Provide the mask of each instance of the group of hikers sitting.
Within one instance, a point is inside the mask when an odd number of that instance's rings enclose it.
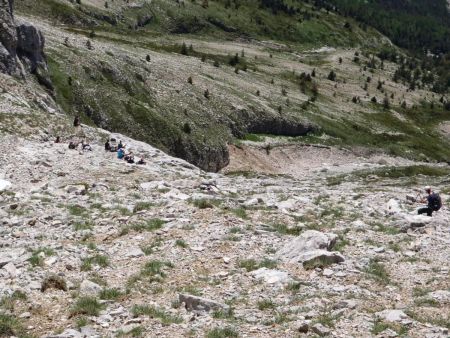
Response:
[[[134,155],[132,151],[129,151],[127,154],[125,150],[125,145],[123,144],[121,140],[120,140],[118,144],[114,138],[110,138],[112,139],[108,139],[105,143],[105,151],[117,152],[117,158],[125,160],[126,162],[131,164],[135,163],[139,165],[145,165],[146,163],[143,157],[141,157],[136,163]]]

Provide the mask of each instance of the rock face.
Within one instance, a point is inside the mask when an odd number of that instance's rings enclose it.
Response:
[[[16,59],[17,37],[16,26],[15,28],[13,13],[13,0],[0,0],[0,23],[1,27],[0,34],[0,71],[4,73],[13,74],[16,70]]]
[[[0,31],[0,72],[12,75],[23,75],[24,70],[32,74],[36,74],[39,81],[47,87],[51,88],[51,82],[48,75],[48,71],[44,51],[45,40],[43,35],[37,28],[30,24],[25,22],[17,24],[14,19],[13,10],[13,0],[0,0],[0,24],[2,28]]]

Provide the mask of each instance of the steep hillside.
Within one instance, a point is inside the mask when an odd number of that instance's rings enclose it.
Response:
[[[84,1],[79,5],[61,0],[46,0],[36,8],[28,0],[16,2],[21,14],[39,16],[32,20],[45,32],[47,40],[47,55],[58,102],[70,115],[81,114],[84,120],[110,130],[122,132],[148,142],[207,170],[217,171],[228,163],[227,143],[251,133],[298,136],[314,132],[311,142],[323,142],[321,135],[334,144],[357,145],[415,157],[424,156],[430,159],[447,160],[448,145],[435,130],[436,125],[449,116],[443,108],[446,99],[428,92],[432,85],[427,77],[414,74],[412,78],[417,89],[413,91],[399,60],[389,61],[379,51],[387,50],[389,54],[403,54],[389,45],[389,41],[373,30],[361,30],[357,23],[323,10],[319,11],[306,2],[279,8],[270,3],[238,2],[177,3],[169,1],[123,3],[119,1],[107,2]],[[332,70],[337,78],[328,79]],[[249,21],[249,13],[256,13]],[[393,76],[399,72],[398,80]]]

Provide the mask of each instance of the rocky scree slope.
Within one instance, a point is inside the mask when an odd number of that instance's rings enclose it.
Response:
[[[92,153],[69,150],[66,143],[74,132],[69,117],[43,105],[49,100],[38,87],[27,86],[10,76],[0,75],[2,118],[1,142],[8,151],[0,154],[0,326],[2,335],[14,336],[69,337],[132,336],[155,337],[300,337],[304,336],[363,337],[447,337],[449,328],[450,292],[448,260],[450,239],[447,208],[449,171],[447,166],[427,165],[390,157],[378,158],[351,156],[352,168],[342,159],[334,163],[317,163],[298,177],[237,172],[226,175],[207,173],[180,159],[171,157],[151,146],[119,134],[113,134],[137,154],[144,155],[148,162],[146,166],[129,165],[103,149],[103,142],[110,132],[82,125],[84,132],[93,145]],[[441,192],[445,206],[431,218],[416,216],[416,205],[406,203],[405,197],[414,187],[430,184]],[[63,143],[55,145],[53,136],[64,131]],[[327,150],[314,156],[327,159]],[[297,161],[299,172],[304,162]]]

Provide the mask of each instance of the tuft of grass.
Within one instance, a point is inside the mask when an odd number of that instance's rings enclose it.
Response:
[[[263,311],[268,309],[272,309],[276,308],[276,304],[271,300],[269,299],[265,299],[261,301],[258,301],[257,305],[259,310]]]
[[[241,268],[245,268],[247,271],[248,272],[253,271],[258,269],[258,263],[253,259],[246,259],[238,262],[238,266]]]
[[[248,272],[256,270],[264,267],[269,269],[273,269],[277,267],[277,261],[265,258],[262,261],[258,262],[254,259],[246,259],[238,261],[238,266],[241,268],[245,268]]]
[[[85,221],[83,222],[75,222],[73,226],[73,228],[75,231],[88,230],[92,230],[94,225],[91,221]]]
[[[196,207],[200,209],[203,209],[214,208],[214,206],[218,207],[221,203],[221,201],[216,199],[206,199],[202,198],[204,199],[198,199],[192,200],[191,198],[190,203],[191,203]]]
[[[231,306],[228,309],[224,310],[225,309],[215,310],[213,313],[213,318],[218,319],[225,319],[230,320],[234,319],[234,310]]]
[[[385,266],[376,259],[371,259],[369,262],[368,266],[365,268],[364,272],[367,274],[372,278],[378,282],[383,285],[386,285],[390,283],[390,278],[388,273],[386,270]]]
[[[165,223],[163,220],[157,218],[155,219],[147,220],[146,222],[142,223],[138,223],[127,226],[121,229],[121,231],[120,235],[124,235],[127,234],[131,230],[138,232],[142,232],[147,231],[149,232],[161,229]]]
[[[183,321],[181,317],[172,315],[163,310],[153,306],[145,305],[134,305],[131,311],[134,317],[144,316],[148,316],[152,318],[156,318],[160,319],[163,324],[181,323]]]
[[[430,298],[423,297],[425,298],[419,298],[414,300],[414,305],[417,306],[435,307],[439,307],[439,303],[434,299]]]
[[[140,211],[151,209],[154,205],[154,203],[150,202],[145,202],[141,201],[141,202],[136,203],[133,209],[133,212],[136,213]]]
[[[33,267],[38,266],[43,266],[45,256],[51,256],[55,255],[55,251],[53,249],[45,247],[42,247],[32,251],[32,255],[28,260]]]
[[[67,208],[69,213],[73,216],[82,216],[86,214],[87,210],[85,207],[78,205],[68,205]]]
[[[23,327],[21,323],[17,318],[12,315],[7,314],[3,313],[0,313],[0,337],[10,337],[14,336],[21,337],[27,337],[27,336]]]
[[[81,270],[84,271],[89,271],[92,269],[92,265],[97,265],[103,268],[109,266],[109,260],[107,256],[98,254],[91,257],[86,258],[82,260]]]
[[[388,329],[395,331],[398,335],[403,336],[408,332],[408,331],[407,327],[397,323],[391,323],[387,322],[377,319],[374,323],[371,332],[374,335],[378,335],[384,331]]]
[[[85,296],[79,298],[71,309],[70,313],[73,316],[79,315],[98,316],[101,310],[105,309],[105,305],[100,303],[95,297]]]
[[[271,227],[273,230],[281,234],[286,235],[290,235],[297,236],[301,233],[302,229],[299,227],[290,227],[284,224],[272,224]]]
[[[75,325],[79,331],[82,327],[83,327],[88,325],[89,321],[85,316],[81,316],[77,318],[75,322]]]
[[[237,208],[235,209],[231,209],[231,212],[238,217],[243,219],[247,219],[249,218],[245,209],[243,208]]]
[[[186,248],[188,247],[187,243],[184,240],[178,239],[175,241],[175,245],[182,248]]]
[[[104,288],[99,294],[99,298],[103,300],[115,300],[123,296],[123,293],[119,290],[115,288]]]
[[[232,327],[225,327],[221,328],[217,327],[207,332],[206,337],[209,338],[234,338],[239,336],[237,330]]]
[[[16,301],[26,300],[27,298],[26,294],[18,290],[16,290],[10,295],[4,296],[4,297],[0,299],[0,308],[2,308],[8,310],[12,312]]]

